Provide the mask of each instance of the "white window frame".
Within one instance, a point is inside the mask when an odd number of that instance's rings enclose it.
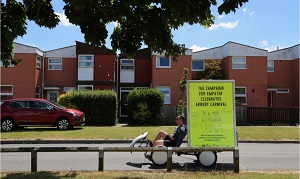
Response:
[[[267,63],[267,72],[274,72],[275,68],[275,65],[273,64],[275,64],[273,60],[268,60]]]
[[[5,86],[10,86],[12,90],[11,89],[12,92],[10,93],[2,93],[2,91],[0,91],[0,95],[3,96],[12,96],[13,94],[13,89],[13,85],[0,85],[0,87]]]
[[[205,60],[193,60],[191,64],[191,67],[192,71],[204,71],[205,69]],[[202,62],[203,63],[202,68],[203,69],[200,69],[194,68],[193,64],[194,62],[197,63],[198,62]]]
[[[132,70],[130,71],[134,70],[134,59],[121,59],[121,63],[120,70]]]
[[[66,92],[73,90],[76,90],[76,87],[64,87],[63,91]]]
[[[62,70],[62,59],[60,58],[49,58],[48,61],[48,70]],[[52,60],[60,60],[60,63],[50,62]],[[51,68],[51,66],[60,66],[60,68]]]
[[[245,92],[245,94],[236,94],[235,92],[235,99],[236,97],[245,98],[245,103],[247,103],[247,87],[241,86],[236,86],[235,89],[239,88],[243,88]]]
[[[232,69],[247,69],[246,61],[246,57],[232,57]],[[234,62],[235,59],[244,59],[244,62]],[[235,66],[236,65],[238,66]]]
[[[92,89],[91,88],[92,92],[94,89],[93,89],[93,85],[78,85],[78,88],[76,89],[81,90],[88,90],[83,88],[87,87],[91,87]],[[81,89],[82,88],[84,89]]]
[[[171,87],[169,86],[157,86],[156,88],[163,93],[165,98],[164,99],[164,104],[171,104]],[[162,89],[167,89],[169,93],[168,92],[169,97],[166,97],[166,94],[162,92]]]
[[[276,91],[276,93],[285,93],[285,94],[289,93],[289,89],[287,88],[277,88]]]
[[[93,68],[94,66],[94,55],[88,54],[82,54],[78,55],[78,67],[81,68]],[[85,56],[89,56],[93,58],[90,60],[85,60],[79,59],[82,57]],[[89,66],[83,65],[79,65],[82,63],[87,63],[88,62],[92,64]]]
[[[52,102],[57,102],[57,100],[59,96],[59,92],[58,91],[50,90],[47,92],[47,99]],[[50,99],[52,98],[51,94],[54,94],[58,97],[54,100]]]
[[[156,68],[171,68],[171,58],[170,57],[162,56],[157,56],[156,59]],[[167,66],[162,66],[160,63],[160,59],[162,58],[167,58],[169,61],[169,65]]]
[[[41,56],[36,56],[36,66],[37,68],[41,68],[42,64],[41,66]]]

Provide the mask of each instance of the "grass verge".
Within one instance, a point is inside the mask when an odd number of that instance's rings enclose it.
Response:
[[[83,179],[106,178],[123,179],[158,179],[156,178],[172,179],[176,178],[181,179],[189,178],[190,179],[218,179],[222,178],[234,179],[244,178],[267,179],[271,178],[274,179],[299,179],[299,172],[277,172],[279,171],[273,172],[243,172],[239,173],[227,172],[195,172],[177,171],[173,172],[153,171],[107,171],[103,172],[85,171],[56,172],[50,172],[40,171],[42,172],[32,173],[27,172],[21,173],[1,173],[1,179],[38,179],[42,178],[53,179],[68,179],[66,178]]]
[[[61,131],[55,128],[26,128],[21,130],[17,130],[10,132],[1,132],[1,140],[59,140],[92,139],[90,140],[111,139],[130,140],[147,131],[148,131],[148,138],[153,139],[159,130],[164,130],[168,132],[168,133],[172,133],[174,129],[174,126],[162,126],[134,127],[130,127],[126,126],[120,127],[115,126],[113,127],[103,127],[85,126],[83,127],[78,127],[71,130]],[[270,126],[263,127],[245,126],[238,126],[237,128],[239,135],[239,140],[299,140],[299,126]]]

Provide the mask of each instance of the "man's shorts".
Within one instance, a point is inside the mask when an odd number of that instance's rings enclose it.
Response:
[[[164,146],[169,147],[175,147],[176,146],[176,142],[171,140],[169,135],[167,135],[164,140]]]

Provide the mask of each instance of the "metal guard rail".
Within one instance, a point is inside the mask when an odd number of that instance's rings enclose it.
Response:
[[[203,147],[199,148],[189,147],[21,147],[19,148],[1,148],[1,152],[31,152],[31,172],[37,172],[37,152],[99,152],[99,156],[98,171],[104,171],[104,152],[158,152],[156,151],[163,152],[167,152],[167,170],[169,173],[172,169],[172,152],[195,152],[210,151],[214,152],[233,151],[233,155],[234,171],[235,172],[239,173],[239,147]]]

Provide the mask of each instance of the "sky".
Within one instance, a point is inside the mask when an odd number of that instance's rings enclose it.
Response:
[[[210,48],[221,46],[230,41],[274,52],[277,48],[281,49],[293,46],[299,44],[299,14],[299,0],[250,0],[233,13],[219,15],[217,11],[217,6],[212,7],[212,13],[215,17],[214,25],[209,28],[205,28],[199,24],[191,25],[186,24],[178,29],[173,31],[173,39],[176,43],[185,44],[185,47],[198,51]],[[55,13],[59,15],[60,21],[59,25],[52,29],[40,27],[31,21],[27,21],[27,34],[22,37],[18,37],[15,42],[32,46],[37,47],[43,51],[51,50],[65,47],[75,45],[75,41],[84,42],[84,36],[81,32],[80,27],[70,24],[64,13],[63,8],[64,4],[63,0],[52,0]],[[111,33],[116,23],[111,23],[107,25],[107,30]],[[111,48],[109,37],[106,41],[106,47]],[[219,6],[222,0],[217,0]],[[148,46],[143,46],[143,48]]]

